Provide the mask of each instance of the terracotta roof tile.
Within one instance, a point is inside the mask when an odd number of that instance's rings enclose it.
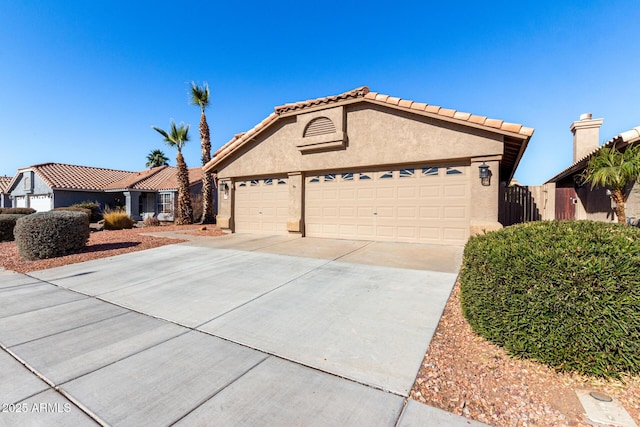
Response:
[[[132,174],[132,172],[76,165],[72,165],[56,163],[47,163],[32,166],[24,169],[31,169],[40,176],[47,185],[52,188],[61,188],[83,190],[102,190],[111,183],[125,178]]]
[[[471,115],[470,113],[462,112],[457,112],[456,110],[453,117],[457,119],[468,121],[468,120]]]
[[[204,167],[210,169],[240,146],[247,142],[256,134],[278,119],[281,114],[320,105],[326,105],[346,100],[360,98],[377,103],[381,103],[429,113],[459,121],[471,123],[475,125],[484,126],[508,132],[516,133],[527,139],[533,135],[533,129],[517,124],[505,122],[495,119],[489,119],[484,116],[479,116],[468,113],[412,101],[370,91],[368,87],[362,86],[353,90],[337,95],[320,98],[277,106],[272,114],[246,133],[236,134],[233,138],[214,153],[214,158]]]

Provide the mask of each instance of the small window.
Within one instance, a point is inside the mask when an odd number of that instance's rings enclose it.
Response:
[[[353,173],[342,173],[341,176],[342,180],[345,181],[351,181],[355,178],[353,178]]]
[[[242,182],[237,186],[240,187],[245,187],[247,186],[246,182]]]
[[[447,167],[446,170],[446,175],[455,175],[462,174],[462,171],[458,169],[450,167]]]
[[[415,171],[412,167],[411,169],[401,169],[399,172],[399,176],[400,178],[413,177],[415,173]]]
[[[278,185],[287,184],[286,180],[282,179],[278,179],[277,182]]]
[[[265,185],[272,185],[273,183],[273,179],[269,178],[265,179],[263,181]]]
[[[371,178],[368,174],[362,173],[359,174],[359,179],[362,180],[370,180]]]
[[[387,171],[389,172],[385,172],[380,175],[380,179],[388,179],[393,178],[393,172],[391,171]]]
[[[422,176],[438,176],[438,167],[425,167],[423,168],[422,169]]]
[[[320,176],[316,176],[314,177],[308,182],[313,183],[319,183],[320,181]]]
[[[326,174],[324,177],[324,182],[332,182],[336,181],[336,174]]]
[[[255,186],[259,185],[259,180],[251,180],[250,183],[251,186]]]

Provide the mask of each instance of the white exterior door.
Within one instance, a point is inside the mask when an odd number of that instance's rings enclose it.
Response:
[[[275,234],[287,234],[289,188],[287,178],[268,178],[236,181],[235,186],[235,232],[242,233]]]
[[[342,238],[381,241],[413,242],[447,244],[464,244],[468,238],[470,215],[469,166],[441,167],[430,166],[420,167],[411,166],[403,169],[330,173],[305,177],[305,235],[311,237]]]
[[[52,197],[48,195],[30,195],[29,198],[29,207],[34,209],[39,212],[50,211],[53,207],[52,201]]]

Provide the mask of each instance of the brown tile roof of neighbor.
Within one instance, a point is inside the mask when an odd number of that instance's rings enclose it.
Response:
[[[109,191],[129,189],[150,190],[169,190],[177,188],[176,172],[178,168],[164,166],[136,172],[125,171],[93,167],[55,163],[46,163],[19,169],[19,172],[32,169],[51,189],[64,189],[98,191]],[[202,179],[202,168],[191,168],[189,172],[190,183],[194,183]],[[11,186],[19,174],[11,180]]]
[[[585,168],[590,158],[604,147],[610,147],[615,145],[619,148],[623,148],[630,144],[635,143],[640,141],[640,126],[636,126],[630,130],[621,133],[615,136],[604,144],[573,164],[568,167],[547,181],[546,183],[557,182],[580,171]]]
[[[0,193],[6,193],[10,183],[12,181],[12,177],[4,176],[0,176]]]
[[[294,114],[298,111],[340,102],[350,102],[365,101],[389,106],[396,108],[471,126],[509,134],[520,140],[525,140],[525,146],[535,130],[518,124],[471,114],[441,107],[399,98],[370,91],[366,85],[338,95],[285,104],[274,108],[274,112],[247,132],[234,135],[234,137],[214,153],[214,158],[204,168],[210,170],[224,158],[248,141],[283,115]],[[524,150],[521,143],[508,147],[511,153],[505,153],[505,157],[511,156],[511,176]]]

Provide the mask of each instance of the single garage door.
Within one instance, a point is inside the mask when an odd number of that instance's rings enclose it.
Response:
[[[239,233],[282,234],[287,234],[288,209],[289,193],[287,178],[269,177],[266,178],[236,181],[235,204],[235,231]]]
[[[468,237],[470,211],[469,166],[444,167],[425,166],[390,170],[328,173],[306,177],[305,220],[305,234],[310,237],[318,237],[448,244],[464,244]]]
[[[52,210],[52,200],[51,196],[45,195],[30,195],[29,198],[29,207],[34,209],[39,212],[48,211]]]

